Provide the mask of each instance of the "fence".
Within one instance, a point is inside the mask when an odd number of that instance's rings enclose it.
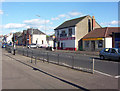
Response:
[[[53,52],[49,52],[37,50],[35,50],[24,48],[17,48],[16,51],[16,53],[20,54],[24,56],[31,57],[31,63],[33,63],[37,64],[38,60],[40,60],[44,62],[53,63],[58,65],[65,66],[70,68],[79,70],[89,72],[94,73],[94,59],[90,59],[90,58],[87,60],[79,56],[75,55],[70,55],[64,54],[66,55],[62,54]],[[12,49],[12,48],[7,47],[6,50],[8,50],[8,51]]]

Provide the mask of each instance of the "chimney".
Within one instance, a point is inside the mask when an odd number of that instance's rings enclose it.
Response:
[[[95,25],[96,21],[95,23],[95,18],[96,17],[92,16],[92,30],[94,30]]]

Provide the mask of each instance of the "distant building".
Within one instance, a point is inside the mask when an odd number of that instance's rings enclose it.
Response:
[[[6,41],[8,44],[12,43],[12,41],[13,33],[10,33],[6,35]]]
[[[120,36],[119,38],[120,34],[120,30],[119,32],[120,28],[120,27],[106,27],[104,28],[99,28],[95,29],[83,37],[83,49],[89,51],[99,51],[104,48],[108,48],[117,47],[119,44],[120,46]]]
[[[47,43],[49,47],[54,47],[54,43],[55,35],[50,35],[52,36],[47,37]]]
[[[23,45],[36,44],[42,44],[43,45],[47,44],[46,39],[46,34],[37,29],[34,29],[30,28],[28,29],[23,31],[23,36],[22,34],[23,38]]]
[[[96,28],[101,28],[101,27],[95,20],[94,16],[92,17],[91,18],[88,14],[87,16],[85,16],[78,18],[66,21],[60,25],[56,28],[53,30],[55,30],[56,42],[56,46],[54,46],[58,48],[56,49],[71,50],[81,50],[83,49],[82,42],[82,38],[91,31],[95,29]]]

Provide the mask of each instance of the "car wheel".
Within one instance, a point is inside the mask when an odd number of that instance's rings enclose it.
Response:
[[[101,60],[105,59],[103,55],[101,55],[100,58]]]

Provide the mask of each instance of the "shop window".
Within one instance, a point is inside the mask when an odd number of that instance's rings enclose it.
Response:
[[[98,43],[98,48],[102,48],[103,46],[103,40],[99,40]]]
[[[89,41],[85,41],[85,47],[89,47]]]
[[[72,28],[69,28],[69,36],[72,36]]]

